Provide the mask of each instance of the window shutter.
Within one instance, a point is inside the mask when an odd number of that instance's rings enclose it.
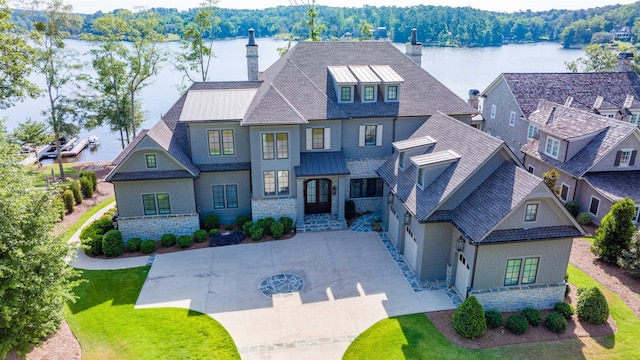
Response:
[[[629,166],[633,166],[635,163],[636,156],[637,154],[637,150],[633,150],[631,153],[630,161],[629,162]]]
[[[306,131],[306,150],[312,150],[312,128],[307,128]]]
[[[331,147],[331,133],[330,128],[324,128],[324,148],[325,150],[329,150]]]
[[[619,166],[620,164],[621,157],[622,153],[622,151],[617,151],[615,159],[614,166]]]
[[[359,128],[359,146],[361,147],[365,146],[365,127],[364,125],[360,125]]]
[[[383,125],[377,125],[376,128],[376,146],[382,146],[383,136]]]

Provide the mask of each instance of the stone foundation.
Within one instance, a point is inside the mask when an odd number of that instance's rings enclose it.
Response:
[[[159,240],[164,233],[171,233],[177,236],[184,235],[191,235],[200,228],[199,218],[198,214],[183,214],[181,215],[163,215],[136,217],[121,217],[117,219],[118,230],[120,230],[125,241],[137,237],[144,240],[148,239]]]
[[[354,202],[356,209],[356,213],[364,213],[371,212],[382,213],[382,197],[372,197],[370,198],[355,198],[349,199]]]
[[[472,290],[469,295],[475,296],[482,305],[485,311],[492,310],[503,312],[519,311],[528,307],[532,307],[540,310],[553,308],[556,303],[564,300],[566,287],[566,282],[552,284],[515,286],[515,287],[490,289],[486,290]]]
[[[387,160],[383,158],[381,159],[372,159],[350,160],[346,160],[346,165],[350,172],[350,175],[346,177],[346,181],[345,198],[354,201],[356,208],[356,212],[360,213],[371,212],[382,212],[382,197],[362,198],[350,198],[350,179],[375,178],[379,178],[379,175],[375,171]]]
[[[293,198],[284,198],[280,199],[251,199],[252,216],[252,220],[255,221],[262,218],[271,217],[277,220],[281,217],[289,217],[293,219],[295,224],[297,220],[297,212],[298,208],[297,203],[297,199]]]

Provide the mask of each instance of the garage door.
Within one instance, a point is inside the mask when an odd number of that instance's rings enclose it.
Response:
[[[405,226],[404,255],[407,261],[413,270],[416,271],[417,253],[418,246],[415,238],[412,231],[409,226]]]
[[[458,255],[458,259],[456,271],[456,278],[455,285],[460,295],[464,298],[466,297],[467,289],[469,283],[470,267],[468,262],[466,258],[463,253],[459,252]]]
[[[393,243],[397,246],[399,245],[398,232],[399,220],[397,216],[397,214],[392,204],[389,208],[389,235]]]

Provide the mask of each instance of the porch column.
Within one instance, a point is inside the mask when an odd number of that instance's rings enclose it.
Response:
[[[338,195],[338,220],[346,219],[345,218],[345,203],[346,181],[346,176],[345,178],[344,176],[339,178],[338,183],[338,187],[337,191]]]
[[[299,178],[296,178],[297,188],[297,222],[300,224],[304,224],[305,201],[304,194],[304,183],[303,179]]]

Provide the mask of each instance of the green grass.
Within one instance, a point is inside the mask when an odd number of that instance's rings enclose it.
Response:
[[[585,338],[539,343],[514,345],[482,350],[467,350],[452,344],[436,329],[428,318],[422,314],[407,315],[383,320],[377,323],[357,337],[347,350],[343,359],[499,359],[640,359],[640,346],[636,343],[640,335],[640,321],[626,305],[616,296],[605,289],[604,291],[609,303],[611,314],[618,326],[618,333],[599,339]],[[597,282],[576,268],[569,266],[570,281],[578,287],[600,286]]]
[[[201,359],[240,359],[239,354],[233,341],[223,326],[207,315],[190,310],[170,308],[148,309],[133,309],[136,301],[150,267],[141,267],[132,269],[108,271],[83,271],[81,277],[84,281],[73,290],[78,297],[76,303],[67,305],[66,319],[81,345],[83,359]]]
[[[94,206],[87,211],[80,217],[78,221],[77,221],[66,229],[60,236],[62,241],[66,243],[81,226],[92,216],[100,210],[107,206],[115,201],[115,197],[111,197]]]
[[[34,176],[35,186],[42,187],[46,186],[45,174],[51,178],[51,169],[54,169],[54,173],[56,177],[56,179],[60,177],[59,165],[56,163],[42,166],[41,168],[37,168],[37,166],[33,166],[28,172],[33,178]],[[73,167],[77,164],[71,163],[63,163],[63,167],[65,176],[79,177],[80,170]]]

